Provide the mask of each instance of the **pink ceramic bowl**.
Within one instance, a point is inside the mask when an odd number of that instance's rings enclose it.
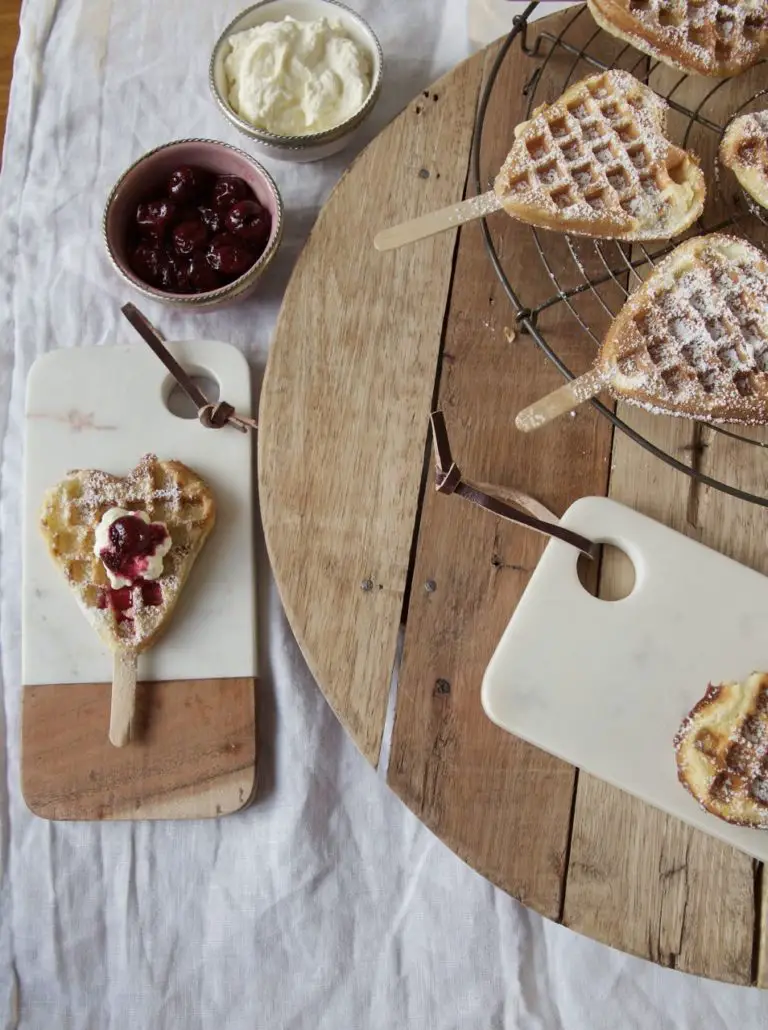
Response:
[[[242,299],[252,292],[258,280],[277,252],[283,229],[283,204],[277,188],[269,173],[254,159],[242,151],[226,143],[200,139],[188,139],[168,143],[151,151],[138,160],[125,172],[112,189],[106,205],[103,221],[104,240],[111,261],[127,282],[145,296],[169,304],[193,310],[209,310]],[[172,293],[152,287],[138,278],[128,264],[128,227],[138,204],[156,192],[162,194],[170,172],[182,165],[196,166],[215,173],[237,175],[247,182],[262,205],[269,211],[272,221],[270,237],[265,250],[259,259],[239,278],[215,290],[194,294]]]

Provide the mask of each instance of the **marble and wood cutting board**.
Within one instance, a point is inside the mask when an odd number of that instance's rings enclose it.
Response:
[[[256,641],[252,468],[253,438],[230,428],[206,430],[196,418],[181,418],[167,406],[175,382],[147,346],[140,344],[64,349],[41,356],[30,371],[27,388],[24,509],[22,639],[22,788],[26,802],[35,814],[54,819],[198,818],[228,814],[246,806],[254,791],[256,762]],[[209,483],[217,500],[217,522],[192,570],[167,627],[155,646],[140,657],[135,737],[125,748],[114,748],[108,740],[112,655],[84,618],[65,579],[51,560],[37,524],[43,493],[73,468],[97,468],[119,476],[127,474],[147,451],[185,462]],[[244,356],[233,346],[213,341],[192,341],[167,345],[186,370],[218,383],[220,395],[245,414],[251,411],[250,372]]]

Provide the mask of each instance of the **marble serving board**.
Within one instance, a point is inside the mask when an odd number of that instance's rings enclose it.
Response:
[[[252,436],[228,427],[219,430],[205,429],[196,418],[180,418],[166,405],[175,381],[145,344],[62,349],[38,357],[28,377],[26,411],[22,652],[24,685],[111,682],[112,656],[84,618],[65,579],[51,561],[38,527],[40,506],[45,490],[74,468],[98,468],[119,476],[127,473],[147,451],[188,464],[210,484],[217,501],[217,523],[194,566],[168,626],[157,645],[139,658],[139,680],[183,680],[256,676],[254,551],[253,543]],[[251,410],[250,372],[245,357],[235,348],[219,341],[191,341],[167,345],[184,367],[219,383],[220,396],[248,415]]]
[[[672,740],[684,716],[703,695],[710,682],[745,679],[752,671],[768,671],[768,578],[609,499],[592,497],[575,502],[564,515],[562,524],[594,540],[614,544],[630,556],[636,573],[633,591],[620,601],[603,601],[586,592],[577,575],[578,552],[563,541],[550,541],[486,671],[482,687],[482,704],[488,716],[504,729],[761,860],[768,861],[768,832],[730,825],[701,809],[678,781]]]

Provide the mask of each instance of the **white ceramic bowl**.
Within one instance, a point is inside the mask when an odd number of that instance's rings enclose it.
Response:
[[[379,42],[373,31],[361,17],[336,0],[263,0],[241,13],[227,25],[214,47],[209,70],[209,83],[214,98],[220,110],[233,125],[253,142],[255,151],[265,157],[298,162],[309,162],[328,157],[340,151],[352,141],[359,127],[372,110],[380,94],[383,70],[383,56]],[[343,123],[323,132],[298,136],[282,136],[256,128],[237,114],[229,104],[224,62],[230,51],[229,36],[267,22],[279,21],[289,16],[303,22],[324,18],[341,23],[352,39],[370,54],[372,73],[371,89],[362,107]]]

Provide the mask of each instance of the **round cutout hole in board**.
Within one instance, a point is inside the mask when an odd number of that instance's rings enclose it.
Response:
[[[591,559],[580,553],[577,564],[577,571],[580,582],[584,589],[601,600],[612,602],[623,600],[633,592],[636,582],[636,571],[630,556],[618,547],[609,543],[601,543],[597,560]],[[599,581],[600,593],[597,594]]]
[[[199,417],[197,407],[172,377],[168,377],[163,386],[163,401],[168,410],[177,417],[189,420]],[[201,391],[209,404],[216,404],[220,398],[221,391],[219,382],[209,370],[197,367],[185,368],[193,382]]]

